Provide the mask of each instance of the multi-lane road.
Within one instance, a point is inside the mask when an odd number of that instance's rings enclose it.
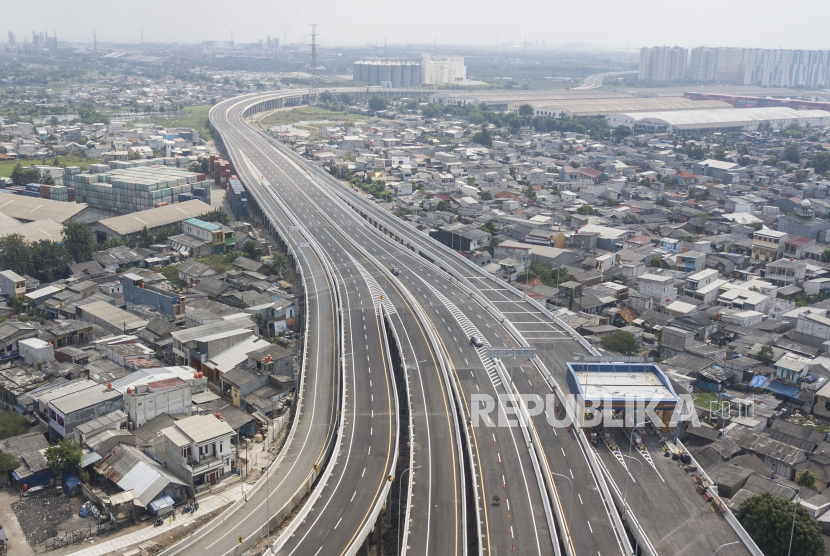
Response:
[[[356,554],[371,533],[400,523],[401,554],[504,554],[629,555],[633,551],[593,451],[577,430],[551,427],[545,414],[518,419],[515,427],[494,426],[498,420],[516,418],[515,394],[546,394],[564,386],[564,362],[595,351],[541,306],[382,209],[371,201],[249,125],[246,118],[297,91],[254,94],[215,105],[210,117],[236,173],[248,189],[252,210],[291,256],[302,275],[307,328],[298,407],[288,442],[270,467],[266,486],[261,483],[233,513],[166,553],[235,554],[240,551],[239,536],[246,546],[265,535],[266,514],[285,526],[272,548],[278,554]],[[487,356],[487,347],[533,346],[539,356],[531,360],[494,360]],[[483,394],[496,400],[491,419],[473,419]],[[484,339],[483,348],[471,344],[473,334]],[[601,86],[603,73],[584,86]]]

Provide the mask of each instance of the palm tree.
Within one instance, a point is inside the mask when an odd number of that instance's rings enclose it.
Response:
[[[282,253],[277,253],[273,259],[273,268],[282,279],[282,274],[284,270],[287,265],[287,261],[285,257]]]

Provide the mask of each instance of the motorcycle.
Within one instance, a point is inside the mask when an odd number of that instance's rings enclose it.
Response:
[[[163,525],[164,521],[163,517],[159,516],[158,515],[154,523],[154,527],[157,527]]]

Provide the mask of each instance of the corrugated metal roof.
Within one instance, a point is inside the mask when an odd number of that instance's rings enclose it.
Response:
[[[256,326],[247,314],[242,313],[238,315],[233,315],[231,318],[195,327],[182,330],[178,330],[172,333],[172,337],[183,344],[193,340],[202,340],[214,334],[231,330]]]
[[[21,221],[30,222],[38,220],[50,219],[63,223],[86,209],[86,205],[18,195],[6,195],[0,202],[0,211]]]
[[[179,430],[197,444],[226,435],[233,435],[233,429],[226,423],[212,415],[197,415],[179,421],[170,428]]]
[[[4,236],[14,234],[21,234],[30,242],[42,240],[47,240],[59,243],[63,241],[62,234],[63,224],[51,218],[45,219],[27,223],[16,223],[12,225],[4,225],[0,226],[0,236]],[[2,224],[6,224],[5,220]]]
[[[95,466],[95,470],[106,477],[124,490],[134,490],[139,500],[145,505],[149,504],[168,484],[187,485],[185,483],[138,449],[132,446],[122,444],[118,444]]]
[[[101,220],[99,224],[108,228],[118,235],[126,235],[140,232],[143,227],[150,229],[167,225],[200,215],[212,210],[211,206],[199,200],[193,200],[182,203],[176,203],[166,206]]]

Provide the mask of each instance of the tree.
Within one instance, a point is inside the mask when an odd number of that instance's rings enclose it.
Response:
[[[467,185],[471,187],[474,187],[476,182],[475,178],[471,176],[469,176],[466,181]]]
[[[45,458],[49,466],[56,475],[64,468],[74,469],[80,466],[83,453],[82,449],[72,439],[65,439],[60,441],[57,445],[51,446],[45,450]]]
[[[760,349],[757,355],[757,359],[761,361],[765,365],[769,365],[772,360],[774,356],[774,352],[772,347],[768,345],[763,345]]]
[[[497,231],[495,221],[489,221],[480,227],[480,229],[489,233],[492,235],[496,233]]]
[[[481,145],[487,147],[492,147],[492,137],[489,132],[485,129],[484,129],[474,134],[472,138],[473,142]]]
[[[830,247],[828,247],[822,252],[821,257],[821,262],[830,262]]]
[[[68,272],[68,265],[73,262],[70,256],[63,245],[49,240],[39,240],[31,244],[32,275],[43,283],[50,283],[66,277]]]
[[[221,224],[230,224],[230,219],[226,212],[222,208],[217,207],[217,208],[198,216],[198,218],[206,222],[213,222]]]
[[[659,197],[655,202],[656,205],[666,207],[670,207],[671,205],[670,201],[669,201],[667,196],[664,194]]]
[[[662,260],[660,256],[654,255],[650,260],[650,266],[658,268],[662,267]]]
[[[369,101],[369,108],[374,112],[385,110],[387,106],[387,101],[383,97],[379,95],[374,95]]]
[[[321,93],[320,94],[319,98],[320,102],[326,103],[330,103],[334,102],[334,96],[331,92],[326,90]]]
[[[255,260],[259,257],[260,249],[255,241],[247,241],[243,247],[243,251],[249,259]]]
[[[624,215],[623,219],[623,223],[630,224],[638,224],[639,222],[639,218],[633,213],[628,212]]]
[[[531,204],[536,201],[537,195],[535,190],[533,186],[528,186],[524,192],[523,192],[525,196],[528,200],[530,204]]]
[[[493,199],[493,196],[491,192],[487,191],[483,191],[479,196],[482,201],[488,201]]]
[[[210,172],[210,162],[209,158],[205,157],[200,157],[197,161],[190,164],[189,169],[192,172],[198,173],[202,173],[206,174]]]
[[[798,485],[813,489],[815,489],[816,479],[816,475],[809,470],[806,469],[796,475],[795,481]]]
[[[13,169],[10,176],[14,185],[25,185],[31,183],[40,183],[41,175],[38,170],[30,167],[24,168],[18,162]]]
[[[349,105],[353,103],[353,96],[348,93],[342,92],[339,97],[340,98],[340,102],[344,104]]]
[[[155,238],[153,234],[149,231],[146,224],[139,233],[137,237],[137,242],[138,246],[144,248],[148,248],[155,243]]]
[[[583,204],[576,210],[577,214],[584,215],[596,215],[600,214],[598,209],[595,208],[588,204]]]
[[[273,258],[272,269],[281,277],[283,272],[287,265],[287,261],[285,257],[282,253],[277,253]]]
[[[604,336],[602,337],[601,342],[604,349],[624,354],[628,354],[634,352],[637,347],[637,343],[633,334],[621,330]]]
[[[4,439],[23,434],[29,430],[25,419],[22,417],[15,413],[6,413],[0,416],[0,439]]]
[[[534,107],[528,103],[520,105],[518,110],[519,116],[524,117],[533,117],[534,113]]]
[[[815,155],[812,160],[812,164],[815,172],[819,174],[823,174],[830,171],[830,152],[822,152]]]
[[[799,504],[796,509],[793,502],[777,497],[769,492],[747,498],[740,504],[737,514],[738,519],[763,553],[768,556],[783,556],[788,554],[791,534],[792,530],[792,554],[802,556],[819,556],[824,554],[824,545],[820,527],[815,519]],[[796,527],[792,528],[794,511]]]
[[[612,137],[615,142],[619,142],[624,140],[633,135],[633,131],[629,126],[623,125],[619,125],[614,129],[612,133]]]
[[[41,183],[47,185],[55,185],[55,182],[50,172],[45,170],[42,172],[42,176],[40,182]]]
[[[95,251],[96,245],[92,230],[88,224],[79,222],[73,222],[65,225],[62,232],[64,248],[69,255],[77,263],[90,261]]]
[[[0,473],[6,476],[9,472],[13,471],[19,467],[19,459],[11,454],[5,453],[0,453]]]
[[[789,162],[794,163],[798,163],[800,160],[800,151],[797,143],[791,142],[785,147],[784,152],[784,158]]]
[[[0,237],[0,268],[7,270],[11,270],[22,276],[31,272],[32,264],[31,254],[28,243],[22,234],[16,233]]]

